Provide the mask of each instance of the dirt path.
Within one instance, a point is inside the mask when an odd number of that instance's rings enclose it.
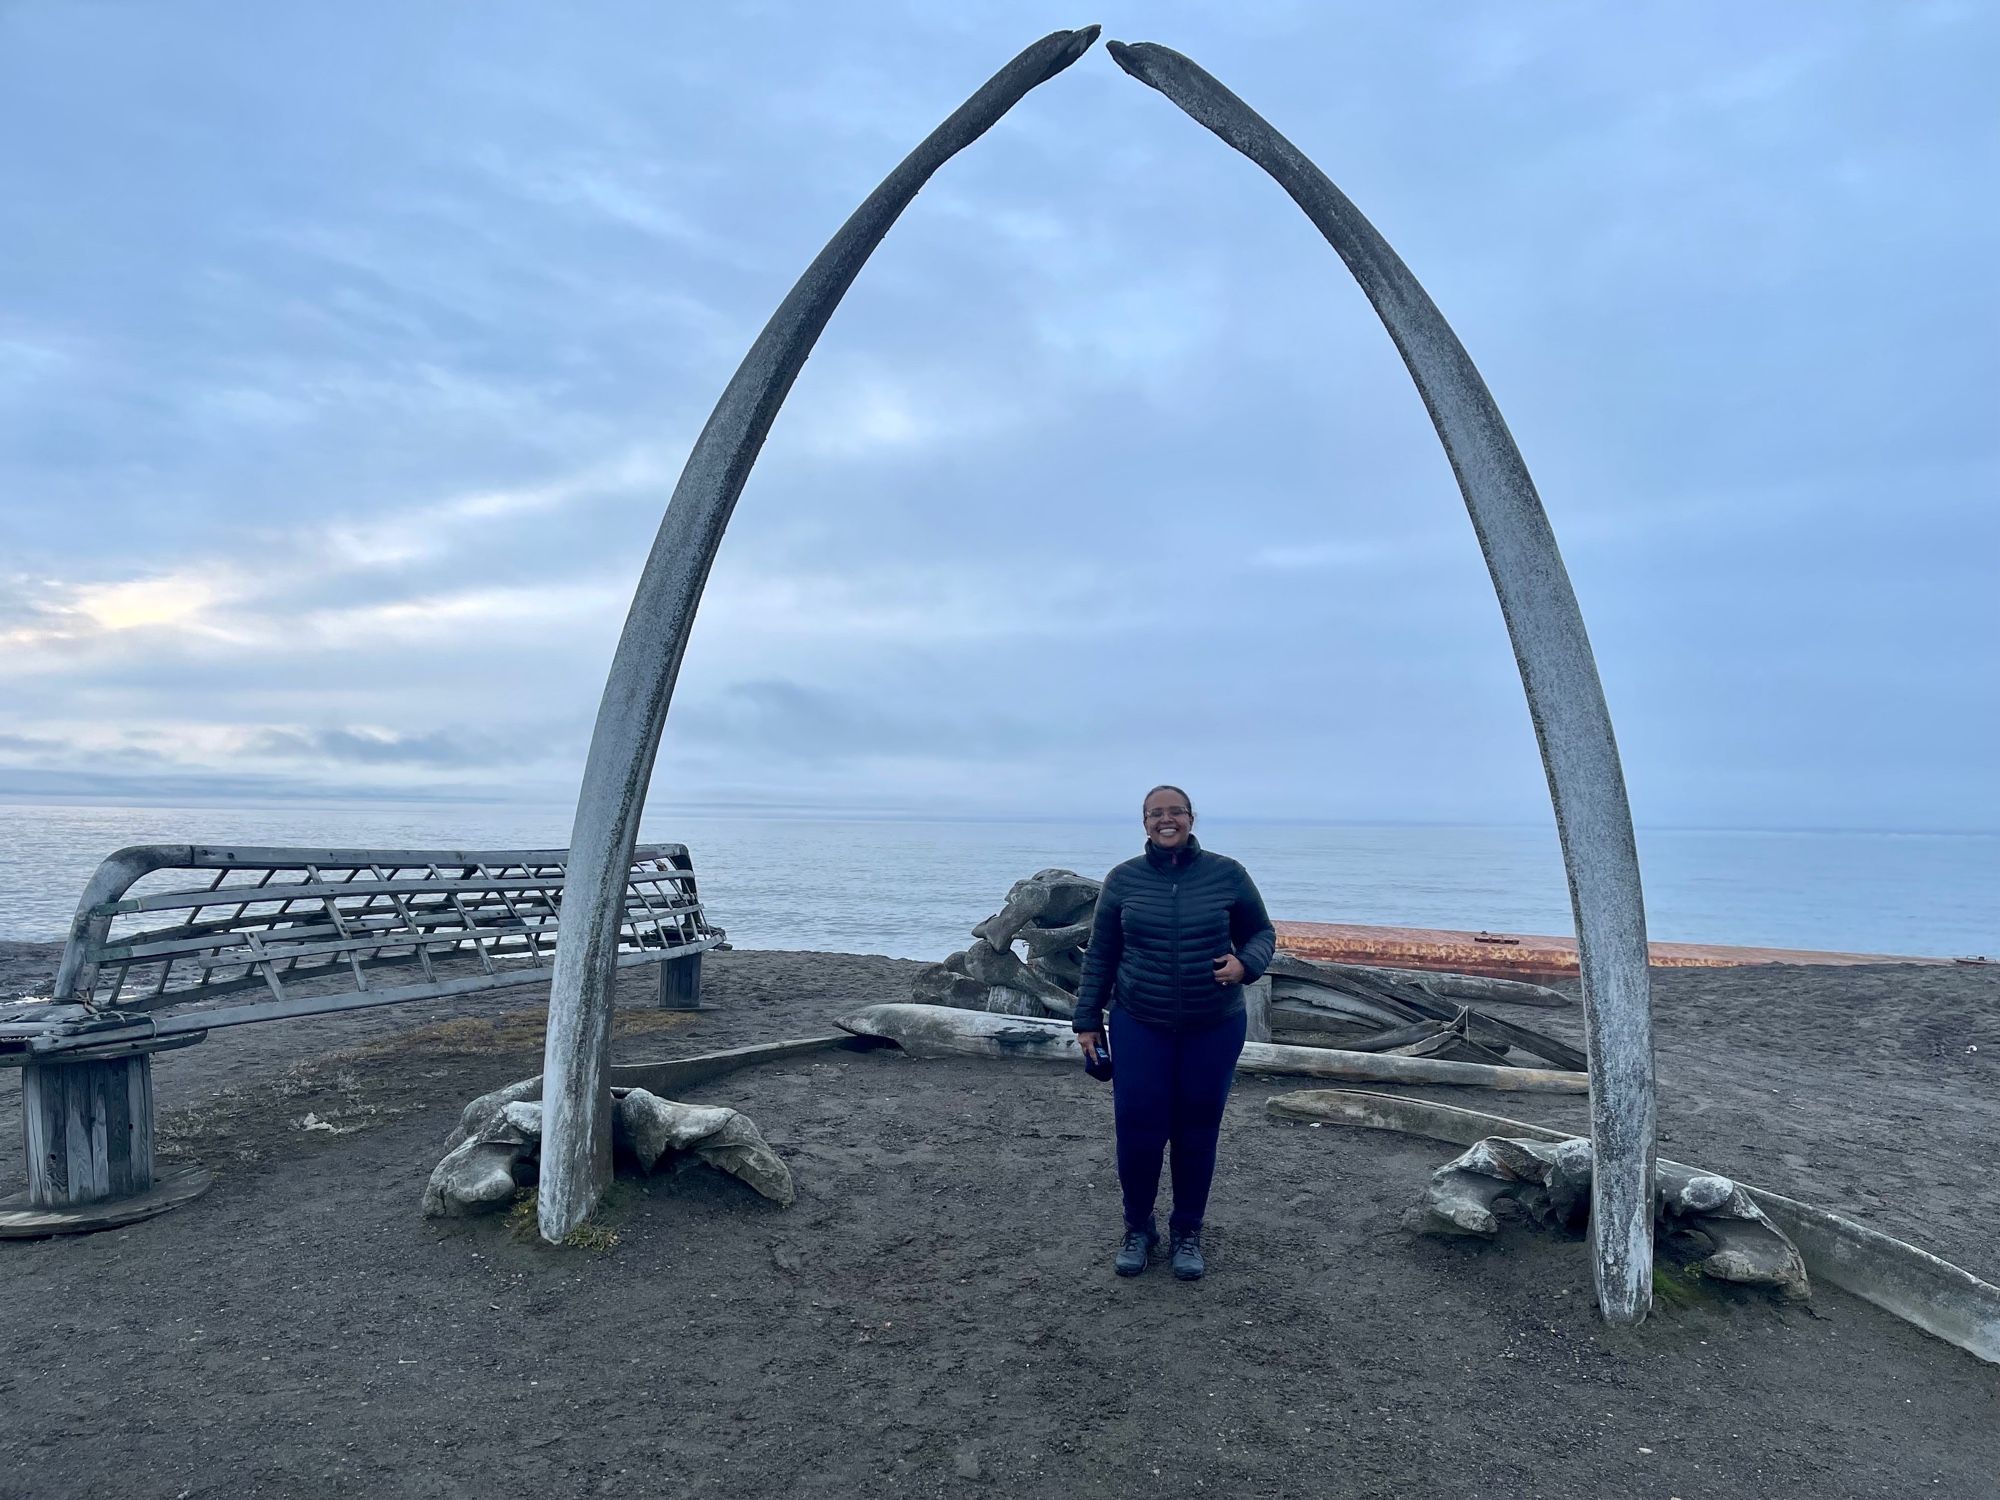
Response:
[[[1612,1333],[1595,1318],[1583,1246],[1522,1234],[1487,1248],[1409,1239],[1397,1221],[1448,1148],[1372,1133],[1273,1122],[1261,1107],[1283,1082],[1242,1079],[1229,1109],[1204,1283],[1117,1282],[1107,1264],[1117,1221],[1108,1090],[1061,1069],[850,1053],[738,1075],[693,1095],[748,1109],[795,1172],[799,1202],[780,1211],[721,1176],[693,1172],[626,1187],[607,1217],[620,1242],[604,1253],[557,1252],[511,1239],[498,1221],[441,1227],[416,1213],[422,1184],[463,1101],[540,1066],[529,993],[463,1005],[238,1030],[159,1061],[174,1145],[218,1169],[214,1191],[191,1207],[121,1233],[0,1247],[0,1496],[873,1495],[1545,1496],[1989,1496],[2000,1459],[2000,1373],[1827,1287],[1802,1311],[1741,1296],[1661,1309],[1637,1334]],[[1847,1210],[1995,1278],[1993,1157],[2000,1142],[2000,977],[1988,970],[1706,971],[1661,976],[1659,1049],[1668,1153]],[[635,1009],[622,1020],[622,1056],[657,1056],[811,1032],[858,1003],[900,997],[915,964],[834,955],[735,953],[710,959],[710,1012],[679,1019]],[[1581,1121],[1576,1103],[1438,1090],[1437,1095],[1563,1125]],[[8,1189],[19,1182],[12,1082],[0,1083]],[[309,1110],[337,1132],[298,1129]]]

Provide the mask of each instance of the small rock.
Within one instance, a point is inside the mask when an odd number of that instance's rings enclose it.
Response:
[[[954,1469],[958,1477],[969,1480],[978,1480],[982,1472],[976,1449],[969,1444],[957,1448],[954,1457]]]

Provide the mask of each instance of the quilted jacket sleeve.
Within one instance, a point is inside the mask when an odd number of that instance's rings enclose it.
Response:
[[[1123,951],[1122,895],[1118,872],[1114,870],[1106,879],[1097,902],[1091,936],[1086,950],[1072,1028],[1078,1032],[1102,1031],[1104,1027],[1103,1013],[1113,997],[1116,978]]]

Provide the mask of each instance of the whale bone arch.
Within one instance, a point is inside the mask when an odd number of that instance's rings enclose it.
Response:
[[[1096,41],[1098,26],[1054,32],[1026,48],[968,98],[897,166],[840,227],[781,302],[726,387],[690,452],[644,566],[605,684],[574,817],[544,1056],[544,1131],[537,1215],[542,1237],[559,1243],[591,1213],[611,1177],[610,1093],[607,1078],[617,934],[627,870],[667,710],[698,605],[730,515],[773,421],[820,333],[863,264],[921,187],[947,160],[982,135],[1030,90],[1067,68]]]
[[[1594,1273],[1601,1311],[1613,1323],[1637,1323],[1650,1308],[1655,1105],[1644,913],[1633,832],[1615,738],[1579,607],[1534,485],[1484,382],[1437,307],[1371,224],[1295,146],[1190,59],[1157,44],[1109,45],[1115,61],[1266,170],[1298,202],[1357,278],[1402,355],[1444,445],[1493,580],[1523,682],[1554,804],[1578,935],[1591,1074]],[[647,560],[606,682],[576,810],[545,1050],[546,1118],[537,1221],[544,1238],[558,1242],[591,1212],[610,1177],[608,1059],[615,949],[625,876],[666,714],[697,606],[727,522],[771,424],[814,343],[865,260],[931,175],[1032,89],[1074,63],[1097,38],[1096,26],[1053,33],[1021,52],[905,158],[838,231],[785,298],[729,383],[691,452]]]

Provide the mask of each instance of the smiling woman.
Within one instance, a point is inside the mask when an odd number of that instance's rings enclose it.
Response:
[[[1123,1278],[1144,1272],[1159,1241],[1153,1210],[1163,1163],[1171,1146],[1173,1202],[1169,1256],[1176,1279],[1199,1280],[1207,1271],[1201,1239],[1224,1108],[1248,1028],[1243,987],[1260,979],[1275,953],[1275,933],[1256,885],[1237,861],[1200,847],[1191,797],[1178,786],[1160,784],[1142,800],[1145,851],[1111,870],[1098,897],[1072,1024],[1092,1068],[1112,1067],[1118,1167],[1124,1206],[1124,1236],[1113,1267]],[[1106,1012],[1116,1016],[1108,1053]]]

